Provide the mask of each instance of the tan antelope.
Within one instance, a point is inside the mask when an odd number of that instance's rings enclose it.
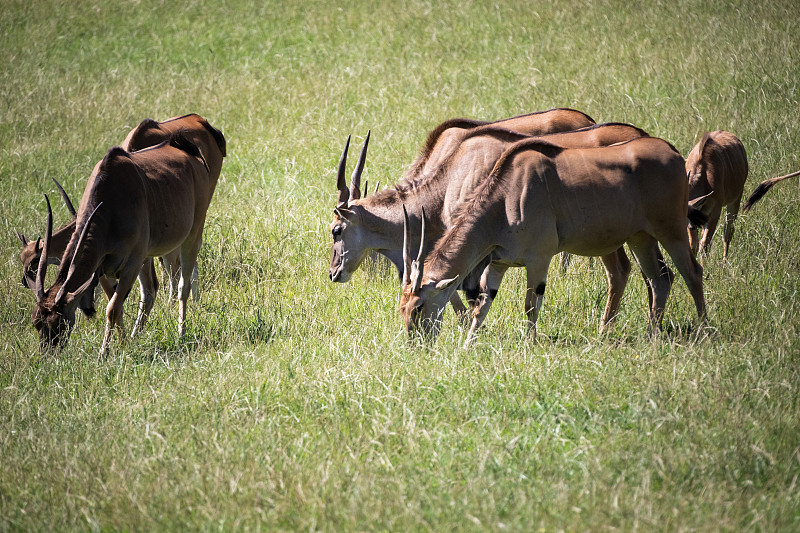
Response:
[[[690,204],[695,205],[708,219],[698,243],[698,230],[690,226],[688,230],[690,243],[693,252],[696,256],[699,249],[702,253],[701,259],[709,254],[712,239],[721,216],[722,208],[726,208],[723,233],[723,259],[727,258],[730,243],[734,233],[734,222],[737,216],[748,171],[748,165],[746,152],[742,143],[736,136],[726,131],[705,132],[701,139],[688,154],[685,166],[689,183],[689,196]]]
[[[491,125],[477,127],[463,134],[461,144],[443,163],[438,173],[413,185],[399,184],[376,195],[351,201],[345,184],[344,169],[347,145],[339,163],[338,178],[340,193],[339,202],[331,229],[334,241],[330,273],[331,280],[339,282],[347,281],[369,251],[376,250],[388,257],[402,274],[403,205],[407,205],[412,213],[418,213],[424,208],[430,215],[427,222],[427,235],[433,240],[442,235],[452,220],[452,214],[460,203],[478,186],[483,182],[504,150],[512,143],[528,136]],[[642,130],[631,125],[611,123],[591,126],[571,132],[550,134],[546,138],[566,146],[581,147],[602,146],[648,135]],[[609,282],[608,315],[614,317],[628,278],[630,262],[622,249],[602,257]],[[472,275],[463,277],[460,284],[470,305],[475,305],[479,294],[479,276],[486,264],[480,264]],[[465,317],[466,309],[457,294],[452,293],[451,303],[458,314]],[[358,181],[365,157],[366,141],[352,181],[358,187]],[[412,229],[412,237],[418,240],[419,234]]]
[[[208,165],[213,179],[218,180],[221,171],[222,161],[226,154],[226,142],[222,133],[209,124],[207,120],[196,114],[190,114],[158,122],[151,119],[145,119],[127,135],[121,146],[125,150],[131,152],[161,143],[174,133],[180,132],[197,145]],[[74,232],[76,212],[67,194],[58,182],[54,180],[65,203],[72,216],[72,222],[54,231],[48,254],[48,264],[58,264]],[[23,284],[34,290],[36,274],[42,250],[41,240],[29,241],[23,234],[16,232],[23,245],[21,256],[23,267]],[[165,271],[170,279],[170,299],[177,298],[177,285],[180,274],[179,249],[175,249],[162,256],[162,262]],[[87,317],[95,314],[93,286],[91,291],[86,291],[78,306]],[[141,286],[142,296],[156,293],[158,286],[152,259],[148,259],[142,267],[152,269],[146,280],[154,280],[151,287]],[[114,293],[114,282],[101,277],[99,282],[109,299]],[[195,300],[199,299],[198,272],[195,264],[192,276],[192,295]]]
[[[537,318],[545,290],[547,270],[552,257],[560,251],[589,256],[606,256],[627,243],[648,280],[653,296],[649,314],[650,329],[659,328],[673,277],[660,255],[658,242],[666,249],[689,287],[699,316],[706,316],[702,284],[702,269],[691,252],[686,231],[688,212],[688,191],[683,158],[668,142],[656,138],[646,137],[607,147],[579,149],[567,149],[541,139],[521,140],[505,150],[488,177],[459,207],[451,225],[444,235],[427,251],[427,228],[421,240],[416,260],[411,260],[410,237],[406,237],[404,247],[404,273],[400,309],[409,335],[420,333],[431,339],[440,331],[442,310],[460,281],[487,257],[492,260],[481,276],[481,300],[475,309],[466,344],[470,342],[487,314],[505,272],[510,266],[524,266],[528,272],[525,305],[530,335],[535,336]]]
[[[468,131],[481,127],[505,128],[512,125],[517,135],[522,134],[536,135],[570,130],[594,124],[593,120],[582,112],[570,109],[560,108],[542,112],[538,112],[489,123],[468,119],[454,119],[443,122],[430,133],[420,153],[399,183],[392,188],[362,199],[360,180],[369,137],[365,141],[358,164],[352,175],[350,189],[346,185],[345,170],[349,137],[338,166],[337,177],[338,198],[331,230],[333,238],[332,255],[329,277],[333,282],[347,282],[371,250],[381,253],[397,268],[398,274],[402,276],[402,251],[399,247],[402,229],[402,215],[400,207],[408,195],[423,199],[423,194],[436,196],[440,202],[447,185],[436,173],[443,162],[450,159]],[[456,294],[452,302],[457,312],[464,313],[466,309]]]
[[[451,119],[443,122],[430,132],[419,154],[406,173],[402,181],[408,184],[418,183],[438,171],[442,164],[453,154],[469,131],[481,126],[494,126],[531,136],[570,131],[593,125],[595,121],[583,112],[567,108],[556,108],[551,110],[535,112],[491,122],[487,122],[466,118]]]
[[[800,170],[792,173],[779,177],[769,179],[761,182],[747,200],[743,208],[744,213],[749,211],[755,203],[759,201],[774,185],[784,180],[795,177],[800,175]],[[797,186],[800,188],[800,181]]]
[[[92,283],[95,277],[103,275],[119,279],[106,310],[107,321],[101,354],[107,353],[114,327],[123,330],[123,303],[138,276],[143,285],[151,282],[143,279],[150,271],[141,267],[146,259],[162,255],[177,248],[181,250],[181,279],[179,283],[179,306],[178,329],[180,337],[185,333],[186,306],[190,290],[190,278],[200,245],[207,210],[216,185],[202,154],[196,145],[178,132],[159,145],[130,153],[119,147],[112,148],[95,168],[88,181],[78,212],[75,231],[61,260],[55,281],[49,289],[43,289],[48,261],[40,261],[36,281],[37,305],[31,317],[40,337],[40,349],[65,345],[74,324],[77,300]],[[52,213],[48,199],[48,221],[42,255],[46,257],[52,235]],[[144,301],[134,332],[143,327],[153,300]]]

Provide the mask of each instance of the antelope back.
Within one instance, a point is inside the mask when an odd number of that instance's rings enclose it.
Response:
[[[596,124],[594,120],[583,112],[564,108],[536,112],[491,122],[483,122],[470,119],[453,119],[442,123],[430,133],[421,152],[407,173],[403,181],[409,183],[414,183],[431,175],[453,154],[470,130],[484,126],[506,129],[519,134],[535,136],[569,131]]]
[[[162,122],[157,122],[151,119],[146,119],[130,132],[121,146],[125,150],[132,152],[160,144],[175,134],[180,133],[197,145],[208,165],[210,175],[215,182],[219,177],[221,170],[223,159],[226,155],[226,141],[222,132],[209,124],[207,120],[196,114],[191,114],[172,118]]]

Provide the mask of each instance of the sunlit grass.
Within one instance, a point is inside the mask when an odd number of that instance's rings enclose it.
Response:
[[[144,1],[115,4],[89,1],[4,2],[0,24],[0,183],[0,530],[477,530],[574,531],[798,530],[799,427],[798,190],[784,183],[739,221],[727,263],[717,241],[705,266],[709,324],[698,328],[687,286],[677,277],[659,336],[647,336],[645,283],[632,271],[615,328],[604,336],[597,334],[607,288],[599,262],[577,257],[567,275],[552,264],[535,343],[525,337],[522,269],[510,271],[472,350],[461,350],[466,333],[449,310],[439,339],[428,348],[406,342],[397,308],[397,277],[363,269],[345,286],[328,282],[329,223],[335,195],[335,165],[348,133],[359,143],[373,130],[364,179],[388,185],[399,180],[431,128],[448,117],[467,116],[488,120],[562,106],[578,108],[600,121],[628,121],[670,141],[685,155],[706,130],[727,129],[743,139],[751,165],[746,194],[762,179],[799,169],[797,4],[786,0],[735,6],[722,2],[386,2],[382,4],[194,2],[185,5]],[[56,199],[51,177],[59,179],[76,202],[94,164],[145,117],[160,119],[197,111],[225,133],[230,151],[209,213],[200,260],[201,301],[190,302],[187,337],[177,340],[177,305],[159,294],[149,325],[136,340],[115,340],[108,358],[97,358],[104,327],[104,297],[98,297],[98,318],[79,318],[68,347],[57,355],[39,355],[30,316],[36,297],[21,285],[16,228],[34,238],[44,232],[44,192]],[[124,311],[128,329],[135,319],[138,291],[134,289]],[[67,222],[66,209],[54,202],[56,225]]]

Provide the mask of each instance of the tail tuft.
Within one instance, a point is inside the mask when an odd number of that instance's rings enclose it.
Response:
[[[759,184],[753,192],[748,198],[743,207],[743,212],[746,213],[751,209],[753,205],[761,199],[773,186],[776,182],[774,178],[773,179],[767,180]]]

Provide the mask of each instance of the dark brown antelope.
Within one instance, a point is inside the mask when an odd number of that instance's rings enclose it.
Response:
[[[119,279],[106,310],[107,322],[101,353],[107,353],[113,329],[123,330],[123,303],[138,276],[142,285],[153,282],[143,279],[151,270],[141,268],[146,259],[162,255],[177,248],[181,250],[181,280],[179,284],[179,306],[178,329],[180,337],[185,333],[186,306],[190,290],[190,277],[200,246],[206,213],[216,185],[202,154],[195,144],[178,133],[159,145],[130,153],[119,147],[112,148],[95,168],[89,179],[77,213],[76,229],[61,260],[55,281],[48,290],[43,290],[48,261],[40,261],[36,281],[37,305],[33,313],[33,323],[39,333],[41,349],[65,345],[74,324],[77,299],[92,283],[95,277],[103,275]],[[153,300],[149,297],[143,304],[133,332],[143,328]],[[48,221],[43,253],[46,258],[52,235],[52,214],[48,200]]]
[[[744,186],[748,173],[748,165],[746,152],[742,143],[736,136],[726,131],[719,130],[705,133],[688,155],[685,166],[689,182],[689,196],[690,204],[695,206],[709,219],[702,232],[702,238],[698,241],[698,230],[694,226],[688,228],[690,244],[695,255],[701,250],[701,260],[709,254],[712,239],[719,221],[723,207],[726,208],[723,233],[723,259],[727,258],[730,243],[734,233],[734,222],[738,214]]]
[[[181,132],[198,147],[207,163],[213,179],[218,180],[221,171],[222,161],[226,154],[226,141],[221,132],[212,126],[202,117],[195,113],[158,122],[148,118],[143,121],[127,135],[121,146],[125,150],[130,152],[159,144],[175,133]],[[65,203],[72,216],[72,222],[54,231],[48,254],[48,264],[58,264],[74,232],[76,212],[67,194],[61,186],[54,180]],[[34,290],[35,278],[42,250],[41,240],[29,241],[22,233],[16,232],[23,245],[21,256],[24,271],[23,284]],[[179,248],[162,256],[162,263],[170,281],[170,299],[177,298],[177,285],[180,274]],[[93,316],[95,312],[93,290],[85,293],[79,304],[79,309],[88,316]],[[149,287],[141,286],[142,293],[156,293],[158,284],[151,258],[142,267],[151,269],[150,274],[144,279],[153,279],[153,285]],[[195,301],[199,298],[198,275],[196,264],[192,276],[192,294]],[[109,299],[114,291],[114,283],[101,277],[99,283]]]
[[[221,131],[210,125],[206,119],[196,114],[189,114],[177,117],[173,117],[161,122],[150,119],[145,119],[135,128],[128,135],[120,147],[130,152],[156,145],[167,139],[173,134],[180,132],[198,147],[216,183],[220,175],[224,157],[226,157],[226,141]],[[176,249],[160,257],[163,268],[168,277],[170,290],[169,295],[170,300],[177,299],[181,267],[180,260],[180,250]],[[198,267],[195,263],[192,275],[192,297],[196,302],[199,298]]]
[[[436,174],[414,184],[402,183],[369,197],[351,200],[351,191],[357,191],[366,148],[366,142],[354,174],[350,191],[346,187],[344,171],[347,150],[346,146],[339,164],[338,179],[340,194],[331,230],[334,240],[330,273],[331,281],[346,282],[359,266],[369,250],[375,250],[387,256],[403,274],[402,265],[403,205],[407,206],[413,217],[424,208],[429,215],[427,226],[428,240],[434,240],[444,232],[451,222],[455,208],[483,182],[502,153],[510,144],[529,136],[490,125],[477,127],[464,134],[460,145],[445,161]],[[581,147],[600,146],[620,142],[647,135],[644,131],[629,125],[614,123],[590,126],[571,132],[550,134],[546,138],[565,146]],[[609,281],[609,300],[606,312],[614,316],[628,277],[630,264],[623,250],[619,250],[603,258]],[[461,286],[471,307],[479,297],[478,284],[480,273],[485,265],[478,265],[474,275],[462,278]],[[453,293],[451,302],[457,313],[464,316],[466,309],[457,294]],[[420,238],[413,225],[411,230],[413,239]]]
[[[547,270],[552,257],[560,251],[589,256],[606,256],[627,243],[648,280],[653,294],[649,315],[650,329],[659,328],[673,277],[660,255],[658,242],[666,249],[689,287],[699,316],[705,316],[701,269],[690,249],[686,229],[688,213],[688,191],[683,158],[669,143],[657,138],[641,138],[613,146],[582,149],[567,149],[540,139],[523,140],[509,147],[498,160],[490,174],[459,207],[449,228],[428,254],[426,248],[427,234],[421,240],[416,261],[410,261],[411,251],[405,250],[403,289],[399,306],[409,335],[421,333],[430,339],[438,333],[443,309],[461,279],[488,257],[492,260],[481,276],[481,300],[474,310],[467,344],[487,314],[505,272],[511,266],[524,266],[528,272],[525,305],[530,335],[535,336],[537,318],[545,290]]]
[[[784,180],[792,178],[800,175],[800,170],[792,173],[779,177],[769,179],[761,182],[747,200],[743,208],[744,213],[749,211],[755,203],[759,201],[774,185]],[[798,187],[800,188],[800,183],[798,183]]]

